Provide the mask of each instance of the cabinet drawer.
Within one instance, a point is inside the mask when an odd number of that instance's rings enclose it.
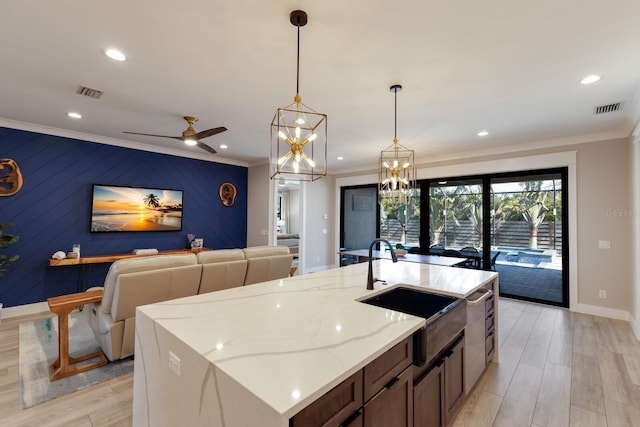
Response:
[[[359,371],[295,415],[290,421],[290,427],[321,426],[338,426],[351,417],[354,413],[360,409],[363,404],[362,389],[362,370]]]
[[[487,363],[490,362],[493,355],[495,343],[495,335],[494,331],[491,331],[487,337],[485,342],[486,360]]]
[[[486,333],[487,335],[494,330],[494,315],[492,312],[485,320],[485,327]]]
[[[410,336],[384,353],[364,368],[364,401],[366,402],[370,399],[390,381],[404,371],[407,367],[411,365],[413,354],[413,337]]]
[[[410,427],[414,426],[413,415],[413,385],[411,368],[407,368],[390,384],[385,387],[369,401],[364,405],[364,427]]]
[[[485,300],[485,312],[487,316],[492,313],[493,313],[494,309],[494,299],[495,295],[493,295],[491,296]]]

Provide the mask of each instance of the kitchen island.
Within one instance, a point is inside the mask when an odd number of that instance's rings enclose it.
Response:
[[[446,295],[465,298],[496,279],[497,273],[416,263],[394,263],[381,259],[374,262],[374,274],[386,280],[388,285],[377,283],[373,291],[366,290],[367,263],[361,264],[144,306],[137,309],[134,381],[134,426],[204,425],[209,426],[289,426],[289,419],[329,391],[424,326],[424,319],[358,302],[398,284]]]

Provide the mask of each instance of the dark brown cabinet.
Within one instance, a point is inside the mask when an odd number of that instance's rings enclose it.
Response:
[[[323,426],[362,426],[362,419],[358,424],[355,415],[363,404],[362,389],[362,370],[360,370],[324,395],[290,419],[289,426],[294,427]],[[348,420],[350,424],[345,424]]]
[[[390,427],[413,427],[413,377],[411,364],[413,351],[413,338],[409,337],[381,355],[372,362],[292,417],[289,422],[290,427],[308,427],[312,426],[335,427]]]
[[[464,399],[465,394],[464,385],[464,340],[461,336],[438,358],[425,369],[421,369],[414,378],[414,425],[422,427],[442,427],[447,426],[459,408]]]
[[[445,425],[448,425],[460,406],[465,396],[464,383],[464,340],[461,338],[452,348],[445,353],[444,358],[444,394],[445,416]]]
[[[440,363],[436,363],[414,386],[414,425],[422,427],[444,427],[444,401],[442,391],[444,388],[444,368],[442,360]]]
[[[413,426],[413,390],[412,371],[410,366],[402,373],[391,381],[370,400],[364,405],[364,427],[409,427]]]

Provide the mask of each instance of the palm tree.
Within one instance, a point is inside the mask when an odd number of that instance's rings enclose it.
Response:
[[[529,230],[529,248],[536,249],[538,231],[546,216],[549,211],[545,204],[547,198],[548,192],[542,189],[543,180],[535,180],[533,181],[525,181],[518,183],[522,188],[521,193],[496,194],[494,220],[496,229],[503,222],[509,220],[516,220],[521,216],[524,220]]]
[[[529,247],[535,249],[537,248],[537,239],[538,229],[544,220],[546,213],[550,210],[545,206],[543,201],[536,201],[531,205],[525,207],[522,213],[530,232],[529,241]]]
[[[147,195],[146,195],[143,200],[145,205],[152,208],[152,209],[156,209],[160,206],[160,202],[158,196],[152,193],[151,193]]]

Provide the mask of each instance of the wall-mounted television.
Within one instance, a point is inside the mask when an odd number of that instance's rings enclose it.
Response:
[[[183,192],[179,190],[110,185],[93,184],[92,193],[91,224],[90,232],[131,232],[182,231],[182,225]]]

